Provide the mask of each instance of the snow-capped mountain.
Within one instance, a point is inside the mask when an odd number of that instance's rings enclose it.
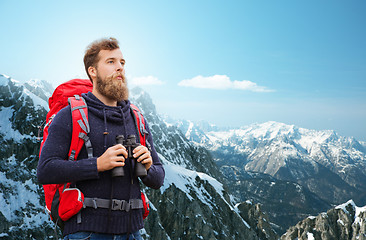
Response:
[[[163,121],[169,126],[175,126],[181,130],[184,134],[186,138],[194,142],[198,142],[202,143],[204,142],[208,142],[209,140],[206,135],[206,132],[211,132],[216,131],[216,132],[224,130],[228,130],[230,128],[219,127],[206,121],[200,120],[202,121],[195,122],[188,120],[177,120],[169,116],[165,115],[164,117],[163,115]]]
[[[278,179],[296,181],[306,185],[313,191],[332,203],[342,202],[350,198],[341,194],[342,191],[346,191],[345,194],[359,193],[357,190],[364,192],[366,185],[366,149],[363,144],[352,138],[339,136],[334,130],[317,131],[301,128],[291,125],[275,122],[267,122],[262,124],[255,124],[238,129],[234,129],[227,131],[214,131],[206,132],[203,141],[197,143],[210,149],[221,166],[229,165],[233,165],[248,172],[259,172],[268,174]],[[320,174],[327,174],[328,180],[324,179],[326,185],[330,184],[329,181],[337,181],[339,190],[332,193],[328,192],[324,195],[323,188],[317,184],[320,187],[311,186],[313,183],[311,179]],[[361,201],[366,199],[358,199],[355,201]]]
[[[223,146],[234,147],[235,152],[247,155],[249,160],[246,169],[275,175],[281,167],[285,166],[290,160],[300,158],[304,161],[309,162],[316,162],[321,164],[339,174],[345,173],[350,166],[361,164],[362,167],[365,164],[366,150],[358,141],[353,138],[339,136],[335,131],[330,130],[320,131],[310,130],[280,123],[274,122],[267,122],[262,124],[256,124],[236,130],[232,130],[223,132],[208,132],[207,136],[211,141],[205,145],[209,145],[211,150],[216,150]],[[257,161],[265,156],[270,157],[278,164],[261,164]],[[294,178],[302,177],[293,174]],[[265,150],[260,146],[265,145]],[[363,169],[363,173],[366,173],[366,169]]]
[[[306,239],[312,239],[331,240],[335,239],[339,240],[354,239],[366,239],[366,207],[357,207],[355,203],[351,200],[317,216],[310,216],[289,229],[281,238],[281,240]]]
[[[241,203],[254,213],[244,218],[223,183],[219,180],[223,177],[208,151],[188,141],[182,133],[175,127],[166,125],[157,114],[149,96],[140,90],[136,90],[132,92],[132,101],[142,109],[152,131],[156,148],[166,170],[166,177],[164,185],[160,190],[146,189],[153,209],[145,222],[144,239],[259,239],[259,234],[271,233],[267,239],[274,239],[279,238],[269,224],[256,225],[260,218],[260,222],[268,222],[266,216],[254,205]],[[39,141],[37,141],[38,128],[44,121],[48,108],[44,96],[48,96],[50,92],[46,84],[42,81],[33,81],[27,84],[23,84],[4,75],[0,75],[0,143],[2,147],[0,151],[0,239],[43,239],[54,238],[54,226],[44,211],[43,191],[36,178],[36,168],[38,161]]]
[[[53,86],[51,84],[44,80],[35,79],[31,79],[30,81],[24,83],[24,87],[34,94],[47,102],[48,102],[48,98],[51,97],[52,94],[54,90]]]
[[[263,210],[268,213],[271,221],[279,225],[278,232],[282,232],[292,224],[309,215],[329,209],[332,203],[336,205],[353,198],[358,205],[366,205],[366,193],[365,189],[366,179],[366,149],[364,143],[352,138],[344,137],[331,130],[319,131],[306,129],[291,125],[275,122],[268,122],[260,124],[254,124],[236,129],[202,131],[197,124],[187,121],[183,123],[179,122],[175,123],[185,135],[189,139],[198,145],[209,149],[224,176],[231,193],[242,201],[250,199],[263,204]]]

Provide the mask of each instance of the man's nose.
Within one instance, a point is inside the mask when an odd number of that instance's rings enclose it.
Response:
[[[116,66],[116,71],[123,71],[124,67],[122,64],[123,63],[118,62]]]

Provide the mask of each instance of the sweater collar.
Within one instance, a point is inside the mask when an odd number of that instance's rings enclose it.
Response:
[[[117,106],[108,106],[106,105],[97,98],[93,93],[89,92],[87,93],[82,95],[86,101],[87,102],[88,110],[94,114],[98,117],[103,118],[107,118],[108,121],[119,121],[129,114],[130,114],[130,100],[118,102]]]

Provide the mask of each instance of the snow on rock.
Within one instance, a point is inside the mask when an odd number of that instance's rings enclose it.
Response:
[[[0,123],[1,121],[0,130],[0,134],[2,134],[4,138],[4,139],[8,140],[12,139],[17,142],[19,142],[25,137],[17,130],[12,128],[12,123],[8,120],[12,117],[14,110],[10,107],[2,107],[4,108],[0,108]]]
[[[355,208],[357,207],[353,200],[349,200],[349,201],[343,204],[336,206],[335,209],[342,209],[345,213],[350,214],[346,207],[350,205],[350,207],[351,205],[353,209],[357,209]]]
[[[356,206],[353,200],[350,200],[345,203],[339,205],[334,208],[320,214],[316,217],[309,217],[298,223],[294,226],[288,229],[288,230],[285,234],[281,236],[281,240],[306,239],[323,239],[327,240],[334,239],[344,240],[349,239],[364,239],[366,233],[365,231],[366,227],[365,222],[366,215],[364,213],[366,210],[366,206],[361,208]]]
[[[195,183],[197,177],[200,179],[205,181],[214,187],[223,199],[223,185],[215,179],[211,177],[206,174],[190,170],[187,169],[179,165],[174,164],[169,162],[170,161],[165,160],[164,165],[166,176],[165,175],[164,185],[159,189],[162,193],[172,185],[174,185],[181,190],[186,193],[187,197],[191,200],[193,200],[193,196],[191,196],[192,192],[198,196],[201,201],[206,204],[211,208],[212,204],[207,197],[209,194],[205,188],[201,186],[202,187],[197,187]]]
[[[341,175],[346,174],[351,165],[361,165],[360,169],[366,174],[366,149],[362,143],[353,138],[339,136],[335,131],[331,130],[316,131],[276,122],[271,121],[260,124],[255,124],[237,129],[233,129],[226,131],[211,131],[205,133],[210,142],[195,142],[198,144],[208,148],[212,151],[216,151],[224,153],[232,152],[234,154],[243,155],[251,164],[247,165],[245,169],[249,171],[260,171],[273,175],[282,166],[286,166],[288,162],[298,159],[308,165],[312,165],[315,171],[318,163]],[[270,165],[276,166],[274,170]],[[243,162],[244,166],[248,162]],[[265,159],[273,159],[269,161]],[[266,162],[261,161],[266,160]]]
[[[17,218],[19,218],[19,214],[21,214],[24,210],[24,213],[33,208],[38,210],[34,212],[34,215],[24,214],[22,219],[25,228],[30,228],[41,225],[46,221],[48,221],[48,217],[45,215],[41,209],[37,209],[36,206],[39,206],[39,196],[37,190],[37,186],[29,179],[24,182],[16,181],[8,178],[4,172],[0,172],[0,180],[2,187],[0,190],[0,199],[1,213],[3,214],[7,221],[12,221]],[[14,155],[5,161],[9,162],[7,163],[10,165],[16,161]]]

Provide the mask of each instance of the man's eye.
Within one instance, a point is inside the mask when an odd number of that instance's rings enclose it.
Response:
[[[122,60],[121,65],[124,66],[125,64],[124,60],[123,62]]]
[[[113,60],[111,60],[106,63],[113,63]]]

